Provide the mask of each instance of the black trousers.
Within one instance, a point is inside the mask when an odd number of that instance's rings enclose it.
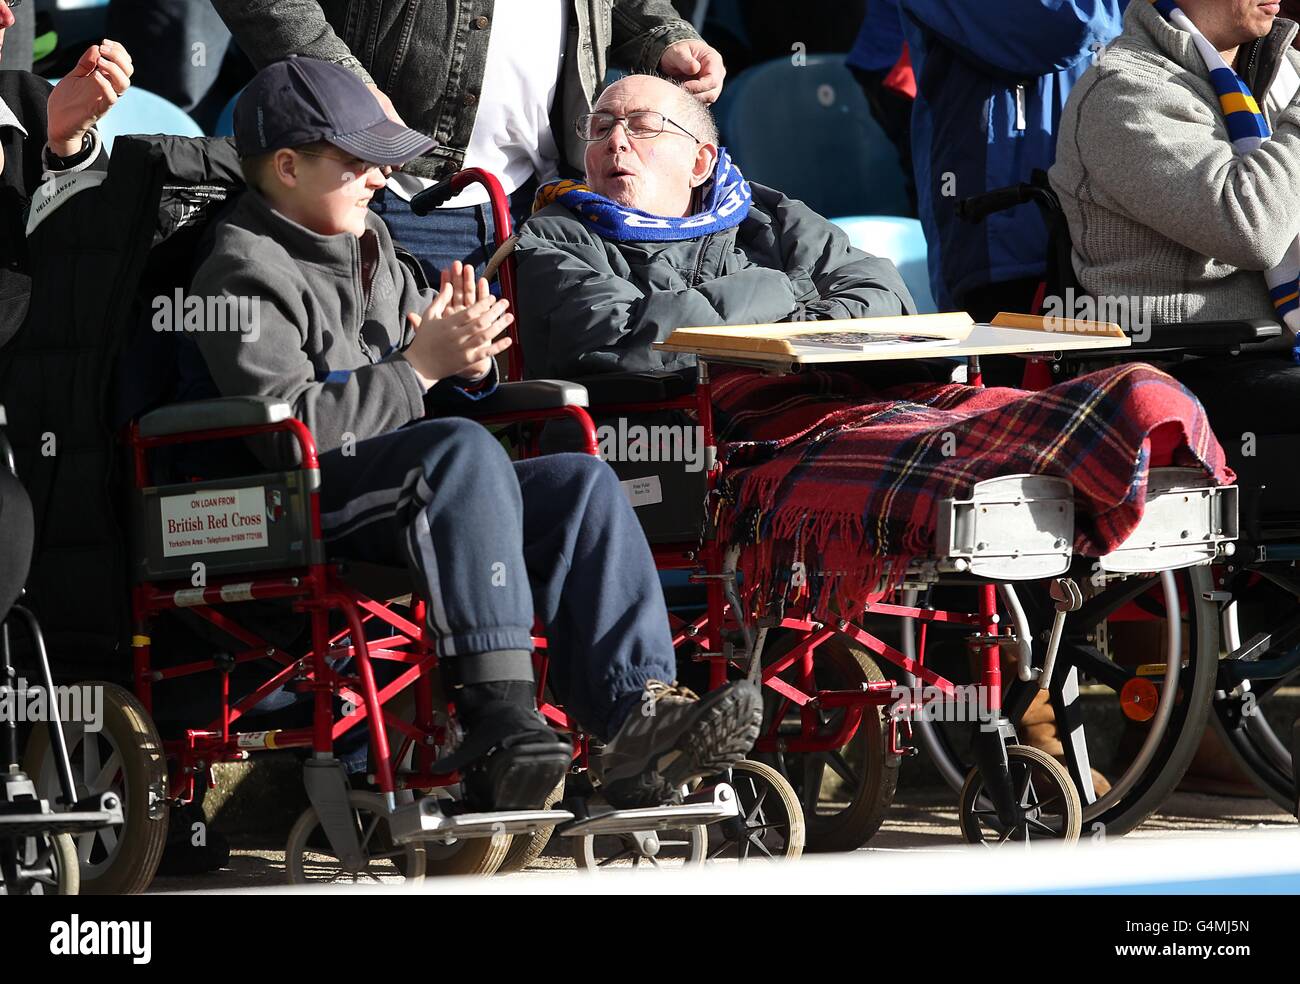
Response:
[[[1245,440],[1244,435],[1300,434],[1300,366],[1292,361],[1288,353],[1270,353],[1195,359],[1169,367],[1167,371],[1193,392],[1206,408],[1213,430],[1225,448]]]

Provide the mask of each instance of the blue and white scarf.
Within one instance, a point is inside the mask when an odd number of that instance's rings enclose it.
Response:
[[[1176,27],[1189,33],[1210,72],[1210,80],[1219,98],[1221,109],[1233,148],[1239,157],[1253,152],[1271,137],[1271,128],[1247,85],[1228,64],[1174,0],[1150,0],[1154,7]],[[1293,241],[1279,264],[1264,273],[1277,317],[1294,336],[1300,336],[1300,237]]]
[[[568,208],[589,228],[604,238],[622,242],[655,241],[676,241],[696,238],[739,225],[747,215],[752,201],[752,194],[748,183],[732,162],[724,147],[719,149],[713,175],[703,188],[703,206],[692,215],[681,217],[659,216],[621,205],[594,192],[584,183],[567,179],[553,181],[539,187],[533,208],[534,212],[557,201]]]

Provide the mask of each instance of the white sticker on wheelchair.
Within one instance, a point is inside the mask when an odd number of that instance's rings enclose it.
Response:
[[[252,581],[223,585],[220,590],[221,600],[227,602],[240,602],[254,600]]]
[[[662,484],[659,476],[647,476],[645,477],[621,481],[620,484],[634,508],[663,502]]]
[[[269,546],[264,487],[232,489],[209,489],[182,495],[163,497],[160,501],[160,517],[163,551],[165,557],[217,551],[265,548]]]

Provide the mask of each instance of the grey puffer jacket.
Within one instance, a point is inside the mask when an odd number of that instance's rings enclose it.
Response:
[[[444,178],[460,169],[472,132],[483,81],[495,0],[215,0],[213,4],[242,48],[259,68],[294,53],[342,64],[386,93],[408,125],[435,138],[437,145],[425,155],[403,166],[406,172],[426,178]],[[585,146],[573,130],[576,117],[589,111],[610,66],[636,72],[655,71],[666,46],[698,36],[688,23],[678,18],[669,0],[569,0],[568,32],[551,123],[568,161],[581,171]]]
[[[695,356],[657,351],[650,347],[681,327],[755,324],[915,314],[915,304],[892,262],[853,248],[844,232],[802,203],[752,182],[753,205],[741,225],[696,239],[673,242],[615,242],[601,238],[558,202],[532,215],[521,228],[517,249],[519,327],[528,375],[575,377],[606,372],[690,368]]]

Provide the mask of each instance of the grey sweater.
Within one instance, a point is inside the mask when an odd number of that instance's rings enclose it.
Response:
[[[1075,270],[1085,291],[1097,298],[1148,298],[1151,323],[1274,317],[1263,272],[1277,264],[1300,227],[1300,98],[1270,120],[1274,136],[1255,152],[1239,158],[1234,153],[1209,73],[1189,34],[1174,27],[1146,1],[1134,0],[1126,10],[1123,32],[1072,90],[1061,123],[1056,163],[1049,174],[1069,220]],[[1300,68],[1300,55],[1288,48],[1297,30],[1295,23],[1278,18],[1270,35],[1259,42],[1243,74],[1261,106],[1283,56]]]
[[[412,366],[400,354],[413,337],[404,315],[422,312],[434,296],[397,257],[385,225],[374,213],[367,213],[366,235],[318,235],[274,211],[257,192],[245,192],[214,230],[213,246],[192,281],[192,296],[227,298],[256,306],[256,321],[241,331],[202,331],[191,333],[222,396],[259,395],[282,398],[312,431],[321,452],[340,447],[349,434],[355,442],[386,433],[424,415],[424,390]],[[275,456],[270,448],[254,444],[254,449],[269,465]]]

